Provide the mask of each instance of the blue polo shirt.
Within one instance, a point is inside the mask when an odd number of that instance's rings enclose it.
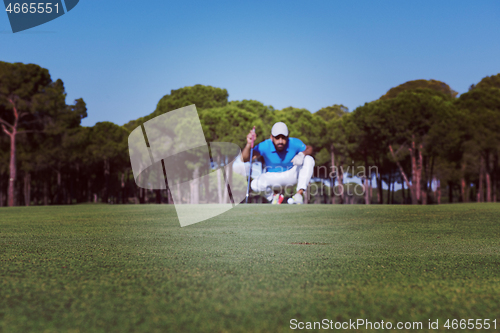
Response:
[[[290,169],[293,167],[293,163],[291,161],[299,152],[303,152],[306,148],[306,146],[300,139],[296,138],[289,138],[286,145],[284,150],[280,152],[276,151],[276,149],[271,139],[268,139],[260,143],[254,147],[254,153],[257,152],[264,158],[266,166],[267,172],[282,172]]]

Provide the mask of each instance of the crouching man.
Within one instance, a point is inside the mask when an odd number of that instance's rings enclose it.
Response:
[[[260,143],[254,147],[253,154],[254,159],[261,155],[264,159],[267,172],[252,180],[251,185],[252,190],[256,192],[264,192],[267,199],[273,204],[281,204],[284,198],[282,193],[287,187],[291,187],[297,184],[297,192],[288,203],[297,204],[303,204],[303,197],[312,176],[315,162],[311,155],[313,151],[312,146],[306,146],[300,139],[287,136],[289,133],[286,124],[282,122],[278,122],[273,125],[270,138]],[[247,136],[247,143],[241,154],[243,162],[248,162],[250,158],[251,143],[257,136],[251,131]]]

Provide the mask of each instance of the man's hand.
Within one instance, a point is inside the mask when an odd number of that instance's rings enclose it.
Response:
[[[255,143],[256,138],[256,134],[252,129],[247,136],[247,145],[250,145],[251,146],[254,141]]]
[[[246,145],[242,151],[241,158],[242,161],[244,162],[248,162],[250,159],[250,151],[252,148],[252,143],[255,143],[256,138],[256,134],[252,129],[247,136],[247,141]],[[255,153],[253,157],[255,158],[259,155]]]
[[[306,155],[302,152],[300,152],[290,161],[292,162],[294,166],[299,166],[303,165],[304,160],[305,156]]]

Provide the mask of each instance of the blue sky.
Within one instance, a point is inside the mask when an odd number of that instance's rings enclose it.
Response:
[[[392,87],[410,80],[433,79],[444,81],[460,93],[466,92],[469,86],[484,77],[500,73],[500,1],[195,1],[112,1],[82,0],[72,11],[53,21],[26,31],[12,34],[6,12],[0,15],[0,61],[35,63],[50,70],[53,80],[60,78],[65,82],[68,104],[80,96],[87,102],[89,116],[82,123],[88,127],[102,120],[121,124],[153,112],[158,100],[172,89],[198,84],[227,88],[230,100],[254,99],[279,109],[289,106],[305,108],[313,112],[327,105],[344,104],[351,110],[367,102],[377,99]]]

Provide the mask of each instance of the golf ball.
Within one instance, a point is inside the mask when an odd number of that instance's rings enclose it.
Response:
[[[293,198],[290,198],[287,200],[288,204],[293,204],[294,202]]]

